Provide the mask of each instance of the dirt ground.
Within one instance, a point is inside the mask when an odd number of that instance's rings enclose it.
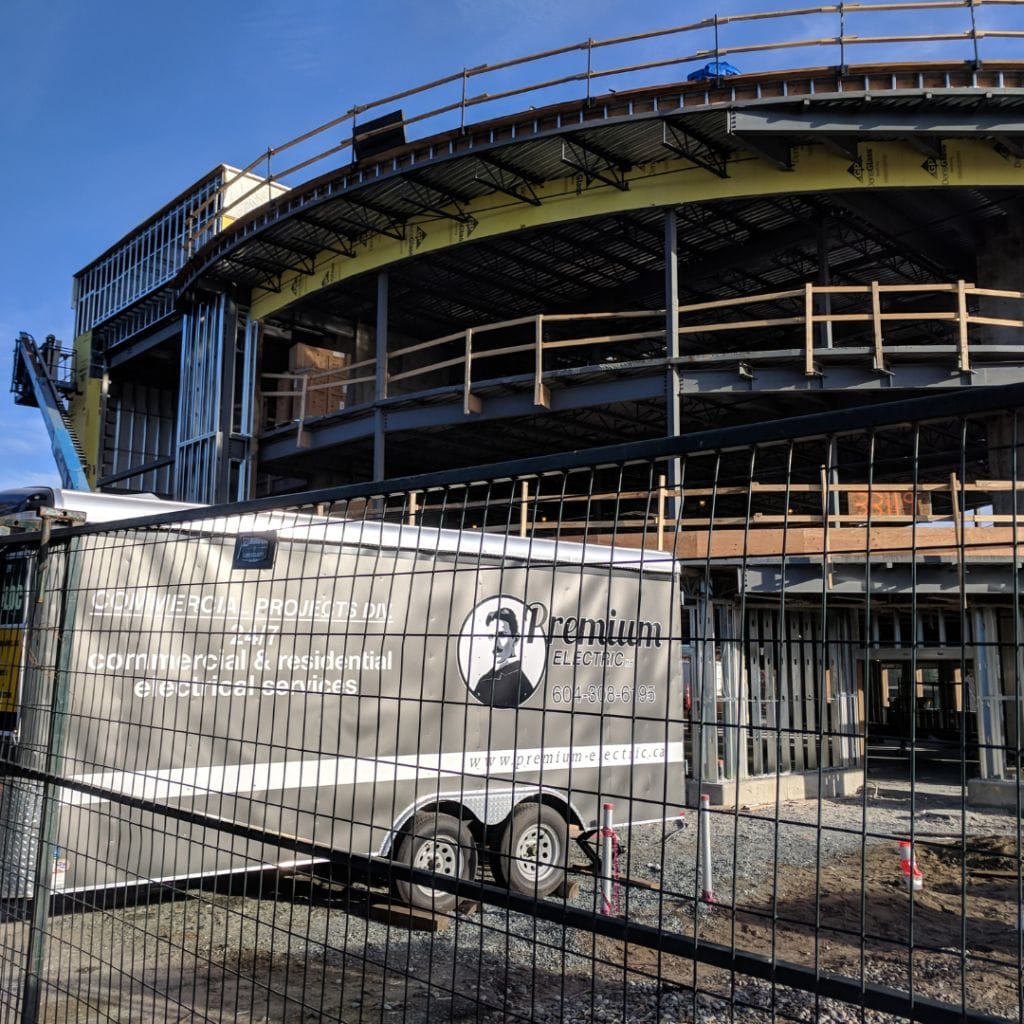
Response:
[[[444,932],[416,931],[372,921],[366,889],[297,885],[268,900],[249,894],[197,893],[173,903],[68,914],[53,918],[46,962],[42,1020],[66,1022],[209,1021],[302,1024],[330,1021],[418,1024],[436,1021],[600,1021],[692,1020],[696,999],[666,1014],[661,993],[698,990],[762,1007],[777,997],[769,985],[703,965],[490,907],[450,919]],[[823,862],[822,868],[781,863],[776,877],[735,875],[736,904],[699,905],[673,892],[629,891],[630,917],[680,935],[905,992],[912,976],[915,995],[1011,1020],[1019,1020],[1021,932],[1018,928],[1018,847],[1014,819],[1002,817],[989,825],[1004,834],[971,835],[966,863],[959,838],[918,839],[916,851],[925,886],[911,895],[904,886],[895,842],[877,839]],[[17,1021],[28,927],[22,921],[0,925],[0,1021]],[[811,998],[795,993],[779,1020],[878,1021],[892,1019],[840,1007],[821,1017]],[[573,906],[594,907],[594,881],[583,874]],[[655,995],[637,1011],[627,1005],[625,993]],[[699,1016],[702,1021],[734,1019],[718,1010]],[[772,1020],[770,1012],[753,1013],[734,1020]],[[653,836],[640,861],[666,840]]]
[[[741,902],[736,908],[721,906],[677,909],[667,926],[686,936],[768,957],[833,974],[907,992],[912,971],[914,995],[959,1006],[962,1000],[969,1010],[1017,1020],[1021,989],[1021,937],[1017,917],[1018,864],[1015,837],[972,838],[966,866],[959,841],[918,843],[917,861],[923,875],[923,889],[910,895],[904,884],[895,845],[881,842],[867,848],[865,857],[853,856],[817,869],[791,868],[780,874],[774,911],[770,900]],[[695,983],[695,968],[690,960],[657,956],[649,950],[605,940],[601,943],[603,961],[621,957],[628,970],[652,975],[659,970],[662,981],[689,987]],[[729,994],[733,982],[725,971],[703,967],[696,974],[701,990]]]

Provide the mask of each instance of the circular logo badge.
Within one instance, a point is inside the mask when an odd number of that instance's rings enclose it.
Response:
[[[482,704],[498,708],[516,708],[531,696],[543,678],[547,661],[547,644],[543,629],[546,613],[544,607],[536,603],[528,605],[514,597],[500,595],[483,600],[473,608],[461,627],[458,643],[458,662],[460,673],[472,696]]]

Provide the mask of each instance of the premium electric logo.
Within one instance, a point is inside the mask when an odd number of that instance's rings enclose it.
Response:
[[[530,697],[544,676],[547,664],[547,639],[544,629],[547,612],[543,605],[536,603],[527,604],[513,597],[498,595],[478,603],[466,618],[460,631],[458,645],[458,662],[460,673],[470,692],[480,703],[497,708],[516,708]]]

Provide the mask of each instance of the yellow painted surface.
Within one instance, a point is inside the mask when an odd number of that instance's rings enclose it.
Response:
[[[17,711],[17,691],[23,640],[23,630],[19,628],[0,628],[0,715]]]
[[[729,178],[721,179],[680,158],[638,166],[627,174],[628,192],[597,182],[587,187],[585,180],[575,174],[535,188],[542,205],[536,207],[499,195],[488,195],[462,208],[472,219],[468,224],[432,215],[409,220],[404,241],[375,235],[357,247],[354,259],[324,250],[316,259],[313,273],[289,272],[283,276],[280,292],[255,289],[250,315],[260,320],[325,287],[392,264],[404,258],[440,251],[462,243],[567,221],[679,204],[754,196],[844,190],[986,186],[1024,186],[1024,161],[1001,157],[989,144],[968,139],[947,140],[943,162],[926,159],[920,152],[901,142],[861,143],[856,163],[817,146],[797,147],[793,152],[793,171],[782,171],[754,157],[729,161]]]
[[[76,393],[71,399],[69,406],[73,427],[82,445],[86,461],[85,470],[91,486],[95,487],[98,474],[98,465],[102,432],[102,382],[89,376],[88,372],[91,358],[92,337],[91,332],[87,332],[74,339]]]

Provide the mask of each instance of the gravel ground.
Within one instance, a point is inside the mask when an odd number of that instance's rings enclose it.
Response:
[[[613,939],[489,907],[453,916],[444,932],[416,930],[371,920],[365,889],[311,887],[296,880],[288,899],[199,893],[177,903],[70,915],[54,919],[46,977],[45,1020],[82,1022],[160,1020],[307,1022],[326,1020],[418,1024],[436,1021],[646,1022],[888,1021],[896,1018],[782,987]],[[618,910],[632,922],[659,927],[671,934],[778,959],[905,991],[911,974],[906,946],[913,912],[915,954],[913,975],[916,994],[959,1004],[963,992],[970,1008],[1017,1020],[1020,988],[1015,900],[971,877],[966,905],[961,902],[961,871],[996,864],[995,875],[1015,856],[1017,819],[1007,814],[971,811],[963,819],[957,787],[939,783],[917,786],[913,819],[926,888],[911,901],[900,881],[895,839],[910,832],[910,789],[897,778],[872,777],[864,797],[789,803],[712,816],[715,905],[701,904],[696,812],[675,823],[638,826],[626,837],[619,864],[623,876],[660,885],[656,891],[622,882]],[[24,924],[0,925],[0,1018],[13,1020],[21,976],[4,968],[26,941]],[[577,874],[572,906],[597,911],[599,898],[593,877]],[[958,952],[961,909],[966,916],[968,959]]]

